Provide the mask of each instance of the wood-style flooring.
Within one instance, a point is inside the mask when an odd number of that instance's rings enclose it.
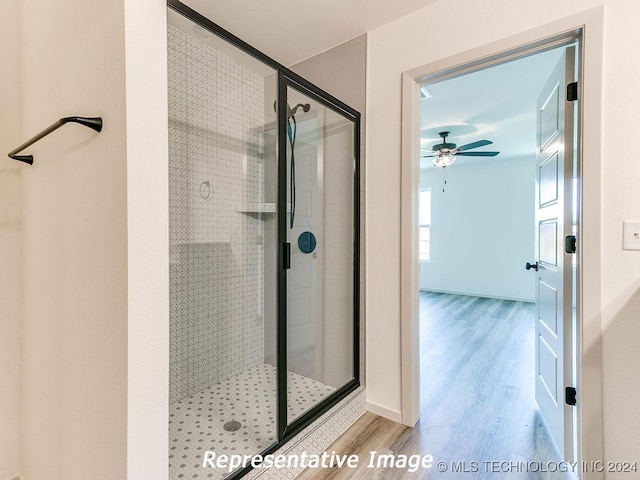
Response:
[[[498,467],[483,462],[559,462],[560,456],[536,405],[534,393],[534,304],[476,297],[424,292],[420,296],[421,372],[421,417],[416,427],[409,428],[370,413],[363,416],[326,451],[342,454],[356,454],[361,458],[358,469],[318,469],[304,471],[299,479],[416,479],[420,478],[457,479],[568,479],[569,475],[549,472],[524,472],[524,468]],[[444,461],[449,467],[444,474],[433,467],[411,473],[405,468],[366,468],[371,451],[409,455],[432,454],[435,462]],[[467,471],[451,472],[452,462],[457,462],[458,467]]]

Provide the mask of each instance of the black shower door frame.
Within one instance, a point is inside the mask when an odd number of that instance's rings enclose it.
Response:
[[[278,168],[277,213],[278,245],[282,245],[278,252],[278,313],[277,336],[278,420],[279,437],[289,439],[294,436],[359,386],[359,253],[360,197],[359,193],[360,119],[359,113],[304,79],[287,70],[278,70],[278,109],[277,114],[278,122]],[[354,226],[353,236],[354,240],[353,291],[353,353],[353,366],[354,378],[296,420],[291,423],[287,423],[287,267],[288,257],[287,230],[287,173],[288,165],[287,150],[288,88],[295,90],[342,115],[353,122],[354,126],[353,178],[354,182]]]
[[[277,243],[280,247],[277,251],[277,407],[277,441],[256,455],[264,456],[275,452],[360,386],[360,308],[360,171],[361,116],[359,112],[216,24],[178,0],[167,0],[168,7],[244,52],[277,71],[278,78],[277,89]],[[287,120],[288,114],[287,91],[289,87],[339,114],[353,123],[353,256],[353,378],[348,382],[291,423],[287,421],[287,288],[287,267],[288,257],[287,246]],[[249,465],[230,474],[227,479],[238,479],[253,469]]]

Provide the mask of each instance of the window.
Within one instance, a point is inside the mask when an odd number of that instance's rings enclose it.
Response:
[[[431,189],[424,189],[419,191],[419,261],[430,261],[430,236],[431,214]]]

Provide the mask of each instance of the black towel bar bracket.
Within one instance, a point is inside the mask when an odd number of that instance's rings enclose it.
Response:
[[[62,118],[15,149],[7,154],[9,157],[15,160],[33,165],[33,155],[16,155],[25,149],[51,133],[67,123],[77,123],[85,126],[97,132],[101,132],[103,125],[102,117],[81,117],[76,116],[72,117],[66,117]]]

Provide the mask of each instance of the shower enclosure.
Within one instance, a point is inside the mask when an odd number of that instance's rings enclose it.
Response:
[[[168,17],[170,265],[170,381],[169,454],[170,478],[237,478],[251,469],[243,466],[231,473],[202,467],[204,453],[254,455],[272,453],[359,386],[358,294],[359,290],[359,113],[212,23],[177,0],[169,0]]]

